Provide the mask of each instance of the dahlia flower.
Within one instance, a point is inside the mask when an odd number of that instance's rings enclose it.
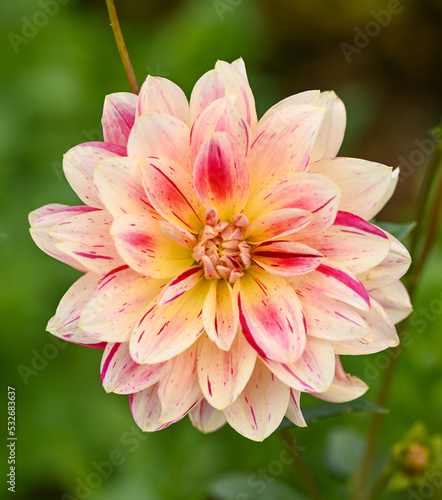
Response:
[[[195,427],[208,433],[228,422],[237,432],[255,441],[263,440],[277,428],[285,415],[297,426],[306,426],[300,406],[300,393],[306,392],[332,402],[350,401],[367,390],[366,383],[344,371],[339,356],[373,353],[399,343],[394,324],[409,314],[411,308],[406,290],[399,280],[411,263],[408,251],[392,236],[369,221],[392,196],[398,177],[392,168],[365,160],[337,157],[347,123],[344,105],[334,92],[307,91],[278,102],[259,121],[242,59],[230,64],[220,61],[195,84],[189,103],[181,89],[168,79],[148,76],[139,94],[115,93],[106,97],[102,121],[104,141],[79,144],[65,154],[63,167],[68,181],[85,205],[71,207],[52,203],[30,214],[31,234],[41,250],[84,273],[65,294],[47,328],[53,335],[74,343],[103,349],[101,380],[106,391],[129,395],[133,419],[145,431],[158,431],[188,415]]]

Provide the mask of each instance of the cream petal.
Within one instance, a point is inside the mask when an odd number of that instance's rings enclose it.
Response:
[[[158,298],[157,303],[159,305],[166,305],[184,294],[190,290],[200,282],[204,276],[204,272],[200,265],[190,267],[175,277],[164,286]]]
[[[106,96],[104,106],[102,120],[104,142],[115,144],[125,147],[127,146],[127,140],[135,120],[135,112],[138,96],[134,94],[125,92],[111,94]]]
[[[398,323],[407,317],[413,310],[407,290],[403,284],[399,281],[397,281],[391,285],[371,291],[370,294],[383,308],[394,324]]]
[[[208,433],[216,431],[226,423],[226,419],[223,412],[215,409],[204,399],[189,412],[189,417],[193,425],[199,430],[204,433]]]
[[[303,416],[300,406],[300,398],[301,392],[295,389],[290,389],[290,397],[289,404],[287,409],[286,416],[293,424],[299,427],[308,427]]]
[[[158,383],[139,392],[134,393],[129,395],[129,401],[132,415],[136,423],[143,431],[152,432],[164,429],[171,425],[174,421],[163,423],[160,419],[162,408],[158,395]]]

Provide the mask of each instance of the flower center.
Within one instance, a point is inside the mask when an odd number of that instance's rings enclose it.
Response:
[[[232,283],[244,274],[243,269],[249,268],[251,263],[250,251],[250,247],[244,240],[244,233],[250,224],[246,216],[242,214],[237,214],[233,219],[232,225],[225,221],[220,221],[218,211],[214,208],[209,208],[205,215],[205,220],[206,224],[199,236],[198,241],[193,250],[193,256],[195,260],[203,266],[206,278],[223,278]]]

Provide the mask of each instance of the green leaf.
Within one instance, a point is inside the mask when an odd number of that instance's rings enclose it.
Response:
[[[307,500],[306,497],[296,491],[281,483],[276,481],[269,470],[265,474],[261,474],[257,471],[249,474],[241,473],[231,473],[220,477],[211,482],[208,487],[208,493],[218,500]],[[285,466],[281,462],[281,468]]]
[[[374,221],[374,224],[393,235],[400,241],[404,243],[405,241],[417,224],[416,222],[406,223],[396,224],[398,223],[384,222]]]

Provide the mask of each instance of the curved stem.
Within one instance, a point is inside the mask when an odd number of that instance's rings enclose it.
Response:
[[[113,32],[121,59],[130,85],[130,87],[133,93],[138,94],[139,92],[139,87],[136,78],[125,43],[118,18],[115,5],[114,0],[106,0],[106,3]]]

